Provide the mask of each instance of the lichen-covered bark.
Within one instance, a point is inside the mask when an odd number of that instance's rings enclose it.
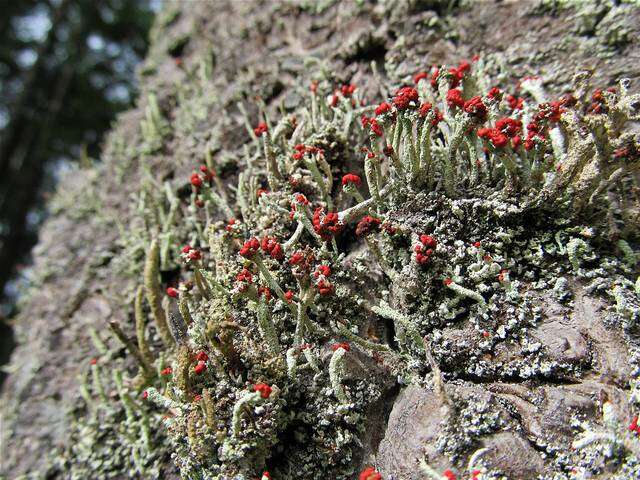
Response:
[[[109,377],[110,367],[135,369],[107,332],[109,320],[131,325],[133,308],[122,300],[132,298],[142,275],[144,229],[153,193],[141,204],[139,195],[165,183],[182,198],[191,169],[204,160],[206,150],[220,157],[220,180],[227,185],[237,184],[236,160],[248,138],[238,103],[249,109],[249,118],[258,118],[258,96],[274,116],[280,103],[290,110],[298,106],[316,71],[328,72],[336,84],[357,83],[363,97],[374,103],[409,76],[434,64],[452,64],[475,55],[491,55],[493,73],[507,83],[528,75],[541,75],[548,91],[559,96],[577,70],[594,69],[596,86],[607,87],[622,76],[637,82],[640,77],[640,11],[630,3],[592,2],[581,10],[573,7],[551,8],[552,2],[477,2],[446,8],[450,2],[397,1],[380,4],[365,2],[216,2],[169,3],[157,22],[150,54],[141,71],[142,93],[138,108],[121,117],[108,141],[101,163],[89,170],[74,172],[60,187],[34,256],[31,285],[15,323],[19,346],[14,352],[2,396],[2,473],[11,479],[21,476],[67,478],[73,462],[82,463],[82,435],[69,419],[86,409],[79,390],[92,358],[102,354],[97,336],[110,347],[101,368]],[[628,336],[608,324],[599,301],[587,294],[579,281],[563,287],[573,304],[557,304],[556,297],[540,297],[541,321],[528,332],[545,354],[545,361],[567,367],[551,374],[512,379],[499,368],[471,375],[462,366],[481,340],[471,326],[446,325],[438,345],[454,345],[450,351],[435,350],[444,371],[457,373],[445,390],[466,413],[457,444],[458,448],[486,447],[485,460],[510,478],[530,478],[550,472],[549,452],[574,439],[570,424],[575,413],[595,422],[605,400],[616,406],[625,422],[632,416],[626,400],[632,369]],[[415,466],[422,457],[441,472],[450,460],[434,444],[447,408],[439,408],[444,399],[429,388],[397,386],[380,371],[382,398],[369,408],[363,450],[354,457],[353,468],[374,461],[385,478],[423,478]],[[136,477],[137,473],[121,470],[130,452],[121,445],[105,445],[100,471],[104,478]],[[504,341],[485,360],[488,365],[509,365],[521,372],[521,347]],[[147,475],[165,478],[175,474],[165,438],[157,434],[158,453]],[[417,207],[408,205],[396,218],[419,228],[425,220]],[[185,104],[185,86],[198,84],[203,74],[207,80],[197,101]],[[122,412],[105,411],[95,406],[96,423],[121,418]],[[404,291],[392,291],[395,307],[416,297]],[[165,275],[175,275],[175,266],[167,260]],[[154,110],[152,93],[158,99],[159,111]]]

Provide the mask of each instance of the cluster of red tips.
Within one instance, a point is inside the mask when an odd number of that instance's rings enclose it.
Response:
[[[347,342],[343,342],[339,343],[335,343],[332,345],[331,346],[332,351],[336,351],[341,348],[348,352],[349,350],[350,352],[350,344]]]
[[[447,91],[446,97],[446,101],[449,108],[453,108],[457,107],[462,108],[464,107],[465,101],[462,95],[462,92],[458,89],[454,88]]]
[[[176,298],[179,296],[179,292],[176,288],[172,287],[168,287],[166,290],[166,293],[169,297]]]
[[[98,360],[96,358],[92,358],[89,363],[91,364],[89,365],[96,365]]]
[[[324,149],[318,147],[312,146],[307,146],[303,144],[297,144],[293,147],[296,152],[291,156],[295,160],[301,160],[305,154],[316,154],[324,156]]]
[[[382,223],[380,219],[367,215],[360,220],[356,227],[356,236],[365,236],[375,231],[379,230],[381,223]]]
[[[201,174],[193,172],[190,178],[190,182],[196,192],[200,192],[201,187],[206,183],[210,185],[215,175],[216,174],[205,165],[201,165],[199,168]]]
[[[340,91],[343,97],[348,98],[352,96],[356,89],[356,86],[353,84],[346,84],[341,86]]]
[[[276,260],[282,260],[284,257],[284,252],[281,245],[274,237],[267,236],[262,239],[261,246],[262,250],[272,258]]]
[[[322,276],[327,277],[331,275],[331,270],[329,266],[327,265],[322,264],[320,265],[319,265],[314,273],[314,277],[318,278],[318,277],[322,275]]]
[[[292,302],[294,296],[294,292],[290,290],[286,291],[288,292],[285,292],[284,296],[287,302],[290,303]]]
[[[479,476],[482,472],[481,471],[476,469],[472,471],[472,475],[471,480],[478,480],[478,474]]]
[[[205,362],[209,360],[209,357],[207,353],[203,351],[201,351],[197,353],[195,357],[196,360],[199,361]]]
[[[521,97],[516,97],[512,95],[508,95],[505,97],[506,99],[510,109],[514,111],[522,110],[524,106],[524,99]]]
[[[377,106],[375,110],[375,116],[380,116],[385,114],[391,111],[392,110],[392,106],[388,103],[387,102],[383,102]]]
[[[380,473],[373,467],[367,467],[360,473],[359,478],[358,480],[382,480],[382,477]]]
[[[232,233],[234,230],[234,224],[235,226],[237,222],[236,219],[232,218],[228,221],[228,222],[225,228],[226,231]]]
[[[311,250],[298,250],[292,254],[289,260],[289,264],[293,267],[296,267],[297,273],[296,271],[292,272],[297,276],[310,272],[314,262],[315,262],[315,258]]]
[[[629,431],[635,433],[636,435],[640,435],[640,426],[638,423],[638,417],[637,415],[633,417],[632,421],[628,427]]]
[[[264,297],[265,301],[268,302],[270,301],[272,297],[271,290],[267,287],[259,287],[258,290],[258,296],[260,297]]]
[[[397,110],[406,110],[410,106],[412,102],[417,104],[419,100],[418,93],[416,89],[412,87],[403,87],[398,90],[392,101]]]
[[[342,185],[345,186],[350,185],[354,185],[358,188],[361,184],[361,179],[358,175],[351,173],[347,173],[349,174],[345,174],[342,178]]]
[[[145,401],[148,397],[148,391],[145,390],[142,395],[142,397]]]
[[[257,238],[252,238],[246,241],[245,241],[242,247],[239,252],[240,255],[246,258],[252,258],[259,251],[260,247],[260,243]]]
[[[322,264],[317,267],[314,273],[314,277],[317,279],[316,286],[318,290],[321,295],[329,295],[333,293],[334,287],[332,283],[326,279],[331,275],[331,270],[329,266]]]
[[[271,480],[271,476],[269,472],[268,471],[264,471],[266,472],[263,472],[261,480],[267,479],[265,480]]]
[[[446,286],[450,286],[453,282],[454,281],[450,278],[447,278],[443,280],[443,284]]]
[[[501,148],[508,144],[510,138],[513,148],[517,148],[521,142],[521,138],[518,134],[522,128],[522,121],[510,118],[501,118],[496,123],[494,128],[480,128],[477,132],[478,137],[489,140],[495,148]]]
[[[341,231],[343,226],[338,217],[338,214],[334,212],[325,213],[323,207],[318,207],[314,212],[312,221],[315,232],[324,240],[328,240],[333,236],[337,235]]]
[[[430,75],[426,72],[422,71],[414,75],[413,80],[416,85],[418,84],[420,80],[427,79],[429,76]]]
[[[198,362],[194,367],[194,372],[198,375],[199,375],[205,372],[207,368],[206,363],[203,361],[198,361]]]
[[[167,376],[172,374],[172,372],[173,372],[171,367],[167,367],[160,372],[162,376]]]
[[[453,89],[458,86],[463,78],[466,72],[470,70],[471,66],[468,61],[461,61],[458,67],[454,67],[450,68],[448,72],[451,77],[450,84]]]
[[[435,249],[437,245],[437,242],[435,238],[429,235],[420,235],[420,241],[414,248],[416,262],[420,265],[425,265],[429,260]]]
[[[375,118],[370,118],[363,114],[360,119],[363,128],[369,127],[374,134],[379,137],[383,136],[384,132],[383,127],[378,122]]]
[[[482,121],[486,120],[487,114],[487,107],[483,102],[480,96],[475,96],[470,99],[463,104],[463,110],[470,115],[476,118],[477,120]]]
[[[437,126],[444,118],[443,114],[437,107],[433,107],[432,103],[426,102],[419,107],[418,113],[421,118],[425,118],[429,113],[429,112],[433,111],[434,115],[433,119],[431,121],[432,126]]]
[[[244,268],[236,275],[236,281],[241,282],[249,284],[253,283],[253,275],[248,269]]]
[[[524,142],[524,146],[526,150],[531,150],[535,145],[535,140],[545,140],[545,136],[543,128],[539,123],[533,121],[527,125],[527,136]]]
[[[448,469],[443,472],[443,476],[448,480],[457,480],[457,476],[449,469]]]
[[[475,248],[480,248],[481,246],[481,242],[479,241],[477,241],[472,244]]]
[[[272,388],[268,385],[264,383],[258,383],[253,386],[253,390],[256,392],[259,392],[261,397],[265,399],[269,398],[271,394],[272,390]]]
[[[268,190],[267,190],[263,188],[258,188],[256,192],[256,197],[259,198],[263,195],[269,193]]]
[[[605,101],[605,98],[601,89],[595,89],[591,97],[592,102],[587,109],[587,112],[590,113],[597,114],[606,113],[607,109]],[[616,88],[610,88],[606,90],[611,93],[616,93]]]
[[[268,127],[266,123],[264,122],[260,122],[253,130],[255,135],[258,137],[262,136],[262,135],[268,131]]]
[[[200,189],[201,188],[203,184],[203,180],[202,179],[198,174],[194,172],[191,176],[190,178],[190,182],[192,186],[196,189],[196,191]]]
[[[309,203],[309,201],[304,194],[298,193],[297,192],[294,197],[296,203],[302,205],[308,205]]]
[[[190,261],[197,261],[201,259],[202,258],[202,254],[200,250],[194,248],[188,245],[187,245],[183,247],[181,251],[183,256],[185,260]]]
[[[486,96],[491,99],[500,99],[502,95],[502,91],[499,88],[494,86],[489,91]]]

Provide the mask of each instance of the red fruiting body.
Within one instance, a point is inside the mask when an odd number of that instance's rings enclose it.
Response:
[[[263,471],[262,478],[266,478],[267,480],[271,480],[270,472],[266,471],[264,473]]]
[[[502,94],[501,90],[497,87],[492,87],[487,94],[487,97],[492,99],[499,98]]]
[[[356,228],[356,235],[359,236],[367,235],[372,232],[378,230],[381,224],[381,220],[377,218],[367,215],[360,220]]]
[[[361,182],[361,178],[357,175],[356,174],[348,173],[349,174],[345,174],[342,178],[342,185],[345,186],[351,184],[355,185],[356,186],[360,186]]]
[[[307,273],[309,273],[315,260],[312,250],[300,250],[295,252],[294,252],[289,260],[289,264],[297,268],[293,271],[294,275],[301,275]]]
[[[190,245],[186,245],[182,248],[181,252],[185,254],[189,252],[192,248]]]
[[[205,362],[208,361],[209,358],[207,353],[203,351],[201,351],[196,354],[196,360]]]
[[[294,292],[290,290],[288,290],[284,295],[287,302],[291,303],[292,300],[294,295]]]
[[[329,103],[330,106],[332,107],[336,107],[339,99],[337,94],[333,94]]]
[[[415,84],[418,84],[420,80],[425,79],[427,79],[429,76],[427,72],[422,71],[414,75],[413,80]]]
[[[262,239],[261,246],[262,250],[276,260],[280,260],[284,258],[284,252],[281,246],[274,237],[267,236]]]
[[[495,128],[511,138],[518,134],[522,129],[522,121],[506,117],[497,120],[495,124]]]
[[[198,198],[194,200],[194,204],[199,208],[203,208],[205,206],[205,202],[202,199]]]
[[[324,296],[325,295],[329,295],[333,293],[334,288],[332,284],[326,280],[325,279],[321,279],[321,280],[317,282],[316,287],[317,287],[320,294]]]
[[[506,98],[510,108],[511,109],[515,111],[520,110],[523,108],[524,99],[520,97],[516,97],[512,95],[507,95]]]
[[[207,368],[206,363],[203,361],[199,361],[194,367],[194,372],[198,375],[202,374]]]
[[[266,302],[268,302],[272,299],[271,290],[267,287],[259,287],[258,290],[258,294],[260,297],[264,296]]]
[[[450,470],[448,469],[443,472],[443,476],[447,478],[447,480],[455,480],[457,479],[456,475]]]
[[[364,114],[362,115],[361,115],[360,119],[362,127],[365,128],[370,124],[371,119]]]
[[[473,243],[473,246],[477,248],[479,248],[481,246],[481,242],[479,241],[477,241]]]
[[[443,280],[444,285],[447,286],[451,285],[453,282],[454,281],[450,278],[447,278]]]
[[[161,371],[161,375],[165,376],[173,374],[172,373],[172,369],[171,367],[167,367]]]
[[[331,270],[329,266],[327,265],[323,264],[319,265],[313,275],[317,278],[321,275],[325,277],[327,277],[331,275]]]
[[[142,395],[142,398],[146,400],[148,397],[148,392],[145,390]]]
[[[200,402],[198,401],[202,400],[202,395],[198,394],[196,394],[195,396],[194,394],[193,401],[196,402]]]
[[[343,342],[341,343],[336,343],[331,346],[332,351],[335,351],[341,348],[348,352],[349,350],[350,352],[350,344],[347,342]]]
[[[635,432],[637,436],[638,435],[640,434],[640,425],[638,425],[638,417],[637,415],[633,417],[631,422],[628,428],[630,432]]]
[[[340,90],[341,94],[346,98],[350,98],[355,91],[356,90],[356,86],[352,84],[347,84],[349,85],[342,85],[341,89]]]
[[[375,108],[375,115],[378,116],[382,115],[390,111],[391,111],[392,107],[389,103],[385,102],[383,102]]]
[[[193,173],[190,178],[190,182],[195,189],[197,190],[202,186],[203,182],[202,178],[196,173]]]
[[[170,287],[169,286],[166,290],[166,293],[169,297],[176,298],[179,296],[179,292],[176,288]]]
[[[256,191],[256,195],[259,199],[263,194],[268,194],[268,190],[261,188]]]
[[[408,108],[411,102],[418,103],[418,93],[416,89],[412,87],[403,87],[397,91],[395,96],[392,101],[395,106],[398,110],[404,110]]]
[[[242,247],[239,252],[240,255],[246,258],[250,258],[254,256],[258,251],[260,247],[260,243],[257,238],[252,238],[246,241],[245,241]]]
[[[191,249],[187,254],[188,259],[193,261],[200,260],[202,257],[202,255],[200,251],[196,249]]]
[[[463,109],[465,102],[462,96],[462,92],[458,89],[450,89],[446,95],[446,99],[447,105],[451,108],[459,107]]]
[[[97,360],[96,358],[92,358],[90,361],[90,365],[95,365],[97,364]]]
[[[465,102],[463,108],[465,112],[481,121],[485,121],[487,114],[487,109],[482,100],[480,96],[476,96]]]
[[[438,244],[436,239],[433,237],[429,235],[421,235],[420,238],[420,242],[424,245],[429,248],[435,248]]]
[[[236,221],[233,217],[232,219],[230,219],[225,227],[225,229],[227,232],[231,232],[233,231],[233,227],[236,223]]]
[[[270,397],[272,390],[272,388],[268,385],[264,383],[258,383],[253,386],[253,390],[256,392],[259,392],[262,398],[266,399]]]
[[[244,268],[236,275],[236,280],[240,282],[245,282],[250,284],[253,282],[253,278],[252,274],[248,269]]]
[[[253,129],[254,133],[257,137],[263,136],[262,135],[268,131],[268,127],[266,123],[264,122],[260,122],[254,130]]]
[[[371,467],[367,467],[360,473],[359,478],[358,480],[382,480],[382,477],[380,473],[375,470],[375,468]]]
[[[340,232],[343,226],[340,221],[339,223],[338,214],[334,212],[324,213],[324,207],[319,207],[314,211],[313,218],[313,225],[316,232],[322,239],[327,240],[336,235]]]
[[[369,126],[371,130],[376,136],[381,137],[383,136],[384,132],[382,126],[378,123],[376,119],[371,119],[369,123]]]
[[[428,102],[424,102],[426,103],[422,103],[420,107],[418,112],[419,116],[423,118],[426,117],[429,112],[432,108],[432,104]]]
[[[307,205],[309,204],[309,200],[303,194],[299,193],[296,193],[294,197],[296,202],[299,204],[303,205]]]

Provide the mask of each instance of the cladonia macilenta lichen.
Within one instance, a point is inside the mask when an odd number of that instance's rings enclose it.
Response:
[[[86,386],[86,402],[91,406],[85,428],[95,428],[96,410],[127,419],[122,434],[134,460],[130,467],[143,476],[157,466],[153,443],[162,438],[185,479],[322,478],[375,480],[382,476],[363,454],[361,438],[371,423],[367,413],[399,383],[436,387],[450,408],[436,447],[452,464],[441,473],[416,457],[416,468],[432,478],[497,478],[475,447],[479,438],[503,426],[489,401],[472,401],[447,394],[446,384],[461,379],[476,381],[552,381],[581,375],[582,363],[549,357],[532,333],[548,295],[562,308],[570,308],[576,288],[606,299],[609,324],[629,332],[638,322],[636,236],[627,229],[640,162],[640,139],[627,126],[640,118],[640,96],[630,94],[627,79],[610,89],[590,91],[588,75],[578,74],[573,92],[552,100],[539,77],[524,78],[517,96],[489,81],[482,58],[471,61],[417,73],[385,99],[366,101],[355,84],[336,85],[321,72],[305,94],[304,105],[275,117],[259,103],[260,118],[248,118],[246,105],[240,104],[247,140],[238,151],[207,151],[190,175],[164,184],[141,161],[142,184],[136,205],[139,215],[129,231],[123,227],[119,265],[125,265],[138,285],[121,296],[134,321],[111,326],[139,368],[122,360],[111,363],[118,395],[108,397],[100,381],[108,353],[92,367],[93,387]],[[637,419],[627,428],[605,403],[600,423],[575,423],[575,445],[542,445],[555,478],[586,478],[607,468],[623,475],[639,474]],[[152,95],[142,127],[145,155],[157,150],[172,129]],[[184,104],[192,106],[205,96],[210,71],[204,67],[194,89],[179,91]],[[630,408],[640,408],[635,379]],[[515,354],[496,358],[508,345]]]

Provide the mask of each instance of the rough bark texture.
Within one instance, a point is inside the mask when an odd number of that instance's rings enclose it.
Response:
[[[150,161],[151,168],[178,187],[208,146],[235,152],[246,139],[236,101],[260,95],[270,108],[298,101],[293,87],[309,84],[309,69],[302,61],[309,56],[318,57],[340,82],[356,82],[369,98],[379,98],[381,86],[371,73],[370,63],[375,61],[384,82],[393,83],[433,64],[452,64],[476,54],[498,53],[514,80],[527,75],[542,75],[550,92],[560,93],[575,72],[585,68],[596,70],[597,84],[604,87],[623,75],[637,82],[640,77],[640,12],[636,6],[593,2],[595,9],[549,8],[550,2],[478,2],[448,11],[443,2],[398,1],[380,5],[368,2],[356,3],[308,2],[304,8],[285,2],[182,2],[179,15],[164,25],[159,20],[142,83],[143,92],[155,91],[165,116],[173,120],[176,83],[194,81],[189,68],[212,49],[215,60],[212,94],[218,96],[220,106],[186,136],[176,130]],[[19,345],[14,352],[2,396],[2,473],[11,479],[26,473],[40,479],[46,472],[64,479],[66,474],[54,463],[57,450],[65,447],[69,433],[68,412],[78,403],[78,378],[95,354],[89,329],[104,332],[110,319],[128,323],[131,312],[119,303],[121,291],[132,288],[132,280],[110,261],[122,247],[115,219],[124,224],[132,209],[129,194],[139,188],[138,166],[117,163],[122,151],[113,139],[109,141],[101,162],[93,170],[76,172],[63,183],[34,253],[33,286],[24,298],[15,326]],[[510,382],[459,378],[447,385],[448,393],[458,399],[479,401],[502,420],[503,428],[483,437],[482,444],[490,450],[484,457],[511,478],[531,478],[546,472],[544,446],[571,441],[570,418],[575,411],[594,416],[601,397],[620,400],[621,418],[630,419],[625,397],[630,371],[627,346],[620,333],[604,324],[599,304],[574,284],[575,305],[571,310],[542,297],[543,319],[533,333],[552,360],[580,366],[584,374],[579,379],[565,378]],[[433,443],[443,415],[440,398],[431,390],[413,386],[391,392],[371,415],[371,429],[365,450],[374,457],[385,479],[418,479],[417,461],[425,456],[436,470],[447,467],[447,459],[437,452]],[[118,119],[113,137],[131,150],[143,142],[139,129],[148,97],[144,93],[139,107]],[[518,353],[505,346],[496,351],[494,361],[510,362]],[[464,361],[465,351],[452,352],[450,362]],[[466,332],[453,328],[444,335],[464,336]],[[179,66],[168,51],[183,62]]]

